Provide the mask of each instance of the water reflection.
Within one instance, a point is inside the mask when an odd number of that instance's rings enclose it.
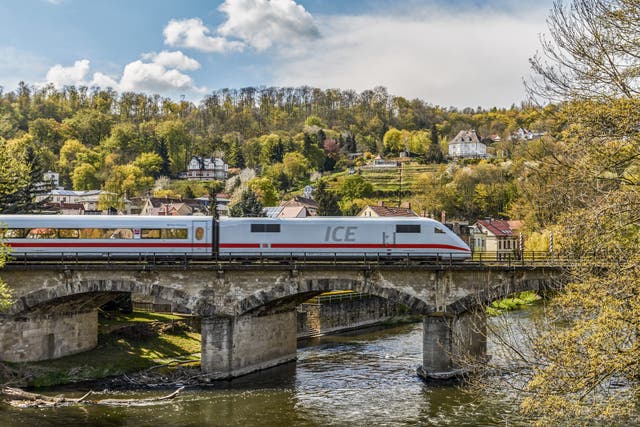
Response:
[[[412,324],[384,330],[320,338],[300,344],[297,362],[227,382],[219,382],[205,389],[187,390],[171,403],[147,407],[108,408],[94,406],[19,410],[0,405],[0,426],[81,426],[271,426],[378,425],[393,426],[416,425],[452,425],[459,426],[498,425],[516,425],[520,423],[509,403],[489,402],[476,395],[454,387],[436,387],[425,384],[415,375],[422,358],[422,324]],[[143,392],[124,391],[116,393],[118,398],[156,396],[165,392]]]

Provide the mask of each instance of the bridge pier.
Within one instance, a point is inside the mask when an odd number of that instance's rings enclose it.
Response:
[[[445,314],[428,316],[424,316],[423,343],[423,365],[418,370],[418,374],[426,380],[447,380],[459,378],[469,371],[467,366],[471,363],[486,356],[486,315],[481,309],[452,316]]]
[[[62,313],[54,312],[46,314],[32,314],[20,316],[12,316],[0,317],[0,361],[9,362],[32,362],[53,359],[89,350],[97,346],[98,326],[98,320],[97,309],[86,312],[76,313]]]
[[[285,363],[296,359],[296,334],[297,330],[296,311],[291,311],[258,316],[252,315],[246,315],[234,317],[211,317],[202,319],[202,350],[201,365],[202,371],[208,374],[212,379],[229,379]]]

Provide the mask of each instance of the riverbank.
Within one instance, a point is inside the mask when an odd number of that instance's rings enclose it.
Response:
[[[136,372],[156,367],[163,367],[200,365],[200,333],[189,325],[188,318],[167,314],[134,312],[126,315],[101,315],[99,329],[98,346],[93,350],[49,361],[26,363],[10,363],[0,364],[0,382],[20,387],[36,388],[94,380]]]

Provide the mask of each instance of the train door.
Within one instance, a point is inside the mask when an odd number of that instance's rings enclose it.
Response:
[[[383,245],[383,253],[390,254],[394,247],[396,238],[395,231],[385,225],[382,233]]]
[[[209,228],[209,221],[193,221],[192,226],[192,249],[193,253],[204,254],[211,254],[211,243],[210,239],[211,235],[211,231]]]

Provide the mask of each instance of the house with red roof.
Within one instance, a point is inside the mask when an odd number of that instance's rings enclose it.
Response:
[[[471,228],[471,233],[472,237],[471,241],[474,252],[486,252],[492,254],[496,254],[496,259],[507,259],[520,252],[520,247],[521,231],[524,225],[523,221],[517,220],[501,220],[488,219],[477,221]]]
[[[395,207],[385,206],[383,202],[379,201],[377,205],[369,205],[365,207],[359,212],[357,216],[362,217],[419,217],[411,208],[409,203],[403,204],[399,207]]]

